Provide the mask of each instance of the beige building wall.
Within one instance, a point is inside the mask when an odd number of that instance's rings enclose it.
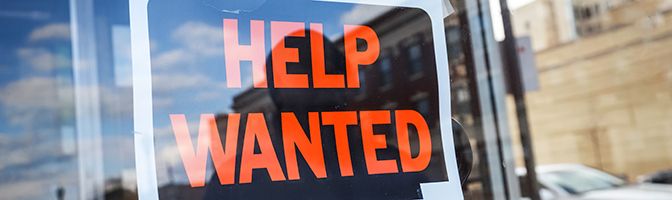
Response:
[[[569,163],[582,163],[615,173],[626,174],[632,179],[644,174],[666,169],[672,169],[672,12],[660,10],[665,1],[652,1],[642,1],[639,9],[653,8],[638,14],[639,18],[628,16],[637,9],[627,10],[617,10],[609,15],[611,19],[631,19],[620,21],[619,26],[560,45],[537,52],[536,56],[541,90],[527,93],[527,104],[535,154],[538,164]],[[509,101],[510,126],[513,134],[518,133],[513,102]],[[522,166],[522,154],[516,139],[515,143],[518,165]],[[515,134],[514,139],[520,138]]]
[[[572,0],[536,0],[529,4],[517,9],[512,12],[513,20],[513,28],[517,36],[531,36],[534,51],[541,50],[564,43],[572,41],[577,38],[574,22],[574,18],[572,10]]]

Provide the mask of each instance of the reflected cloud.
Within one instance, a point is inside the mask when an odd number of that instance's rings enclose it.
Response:
[[[185,50],[181,49],[177,49],[175,50],[171,50],[163,53],[157,56],[157,57],[154,61],[153,66],[159,68],[166,68],[180,65],[181,64],[185,64],[193,61],[195,56],[191,53],[190,53]]]
[[[17,137],[12,141],[13,147],[3,151],[3,160],[0,164],[3,174],[7,172],[12,176],[29,177],[37,176],[35,174],[29,173],[31,168],[43,167],[45,165],[62,163],[62,161],[68,160],[74,158],[73,156],[64,154],[61,150],[60,141],[55,139],[59,135],[46,135],[38,136],[27,133],[23,133],[21,137]],[[29,148],[19,144],[31,144]],[[31,139],[36,139],[43,140],[40,142],[32,141]]]
[[[168,124],[168,125],[156,128],[154,134],[157,139],[164,139],[175,140],[175,138],[171,124]],[[199,120],[191,120],[187,122],[188,131],[189,130],[190,131],[192,139],[195,140],[197,139],[200,122]]]
[[[70,40],[70,28],[69,24],[65,23],[55,23],[53,24],[49,24],[38,28],[32,31],[29,36],[29,41],[33,42],[45,40]]]
[[[171,106],[174,104],[174,100],[171,98],[157,98],[155,97],[152,103],[153,105],[154,106],[158,108],[163,108]]]
[[[158,74],[153,76],[153,90],[160,92],[173,92],[177,90],[192,89],[197,88],[204,85],[210,85],[215,84],[210,78],[201,74]]]
[[[5,135],[8,135],[5,133],[0,132],[0,146],[4,146],[8,144],[9,144],[9,137]]]
[[[205,57],[218,55],[222,53],[223,43],[222,32],[219,28],[200,22],[186,22],[170,34],[173,41],[177,42],[178,46],[179,47],[161,52],[153,61],[153,66],[160,68],[168,68],[183,65]],[[152,42],[152,49],[158,49],[157,42]]]
[[[60,141],[53,138],[37,137],[31,136],[28,132],[23,132],[20,137],[11,138],[10,144],[14,145],[10,147],[0,147],[5,149],[0,149],[3,155],[3,159],[0,163],[0,184],[0,194],[3,194],[3,198],[7,198],[7,191],[16,196],[8,199],[41,199],[47,196],[51,196],[56,188],[60,186],[72,185],[77,185],[76,179],[79,176],[76,163],[77,155],[64,153],[60,150]],[[104,137],[106,145],[115,147],[116,151],[107,151],[104,156],[107,170],[114,169],[123,169],[129,167],[122,163],[114,162],[126,158],[134,153],[134,144],[132,138],[121,135]],[[76,196],[76,188],[69,188],[68,193],[73,196]],[[94,142],[91,140],[83,140],[79,142],[88,143]],[[35,190],[37,187],[39,192],[31,192],[23,189]],[[52,131],[50,136],[55,136]],[[85,149],[81,151],[89,151],[91,150]]]
[[[5,10],[0,10],[0,17],[5,18],[28,19],[26,20],[46,20],[50,18],[51,17],[49,13],[37,11],[25,11]]]
[[[8,120],[9,124],[22,127],[35,127],[35,124],[43,124],[54,118],[45,117],[45,113],[60,113],[64,106],[69,105],[73,105],[74,90],[70,87],[58,87],[60,85],[56,79],[43,77],[34,77],[19,80],[8,84],[5,88],[0,88],[0,92],[4,94],[13,94],[0,96],[0,105],[3,106],[2,112]],[[132,100],[130,91],[126,92],[122,92],[105,87],[99,86],[80,86],[87,90],[98,89],[101,97],[101,106],[104,111],[103,114],[107,116],[125,116],[132,114]]]
[[[205,92],[198,93],[194,98],[194,100],[201,102],[214,100],[223,98],[222,95],[222,93],[217,91],[203,91]]]
[[[0,184],[0,192],[5,199],[41,199],[47,197],[56,197],[56,188],[68,185],[75,185],[78,183],[71,177],[77,177],[78,175],[75,170],[63,170],[57,173],[34,179],[21,179],[10,182],[4,184]],[[66,198],[70,199],[74,199],[77,197],[78,193],[76,188],[66,188]]]
[[[213,26],[200,22],[187,22],[180,26],[172,33],[171,37],[189,50],[189,52],[193,52],[199,55],[209,56],[213,55],[217,55],[222,53],[223,45],[223,37],[221,27],[217,27]]]
[[[107,116],[128,116],[132,115],[133,108],[132,105],[132,93],[130,88],[126,88],[122,90],[116,90],[106,87],[99,86],[100,98],[102,110],[105,112],[101,113]],[[92,87],[88,87],[88,89],[95,89]]]
[[[0,89],[2,94],[13,94],[0,96],[0,103],[3,107],[3,112],[8,118],[10,124],[15,125],[19,125],[23,127],[31,127],[36,123],[40,123],[41,116],[45,113],[53,113],[57,111],[60,105],[59,101],[48,100],[53,99],[58,96],[57,81],[51,78],[37,77],[18,80],[9,84],[5,87]],[[72,95],[72,89],[65,91]]]
[[[52,70],[58,66],[66,66],[70,65],[70,59],[66,57],[56,55],[52,52],[47,49],[43,48],[19,48],[16,53],[19,59],[24,63],[31,67],[32,69],[43,72]]]
[[[175,155],[180,155],[179,149],[176,145],[172,145],[170,146],[166,146],[162,148],[159,154],[159,158],[158,159],[162,162],[171,166],[178,166],[180,165],[177,165],[182,163],[182,161],[180,157]]]

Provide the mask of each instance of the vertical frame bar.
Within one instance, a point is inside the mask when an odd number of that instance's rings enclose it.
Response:
[[[464,5],[466,16],[466,24],[468,27],[472,62],[474,75],[473,76],[476,89],[480,113],[480,122],[483,137],[481,138],[484,144],[485,160],[487,164],[488,180],[490,180],[489,186],[491,194],[487,196],[495,200],[502,200],[507,198],[507,188],[504,182],[501,167],[501,161],[497,133],[497,125],[493,110],[489,72],[490,63],[489,54],[485,41],[484,28],[481,6],[479,1],[473,1],[465,0]]]
[[[498,42],[494,38],[492,19],[490,13],[490,0],[482,0],[472,1],[464,0],[464,20],[469,32],[470,45],[466,48],[472,49],[470,57],[474,67],[473,75],[478,101],[478,109],[481,119],[481,125],[487,165],[488,178],[491,182],[488,189],[493,193],[488,196],[494,199],[520,199],[520,192],[518,178],[515,172],[515,164],[508,125],[506,102],[506,92],[501,54]]]
[[[490,78],[490,84],[492,95],[493,110],[497,123],[497,130],[499,141],[500,152],[504,176],[505,181],[508,187],[508,199],[521,199],[519,180],[515,170],[515,158],[513,154],[513,149],[508,121],[506,102],[506,88],[504,68],[499,45],[494,36],[493,24],[489,0],[478,0],[480,1],[483,24],[483,30],[485,47],[490,61],[490,65],[488,74]]]
[[[70,23],[72,50],[72,56],[76,121],[77,144],[79,177],[79,199],[102,199],[104,195],[104,186],[101,129],[101,118],[97,63],[93,0],[70,0]]]
[[[158,199],[158,188],[155,159],[153,117],[151,68],[149,35],[148,28],[148,16],[147,12],[148,0],[129,0],[129,6],[131,37],[132,68],[133,78],[134,137],[136,171],[139,200]]]

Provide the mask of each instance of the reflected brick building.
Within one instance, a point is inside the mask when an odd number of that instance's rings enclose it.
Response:
[[[360,68],[359,72],[361,88],[350,90],[346,96],[351,106],[382,110],[392,110],[411,107],[422,114],[430,124],[430,129],[438,128],[438,109],[431,109],[439,106],[438,93],[422,86],[432,84],[436,71],[425,71],[428,66],[435,67],[435,62],[432,31],[429,24],[419,23],[418,17],[424,13],[418,12],[405,12],[402,16],[400,10],[390,10],[365,23],[382,31],[377,32],[381,46],[380,58],[372,65]],[[490,156],[485,150],[484,138],[480,118],[480,106],[478,100],[478,91],[475,87],[476,83],[475,71],[471,55],[466,51],[471,51],[471,44],[464,34],[468,32],[464,27],[468,25],[464,10],[444,19],[446,35],[450,77],[452,117],[464,124],[472,144],[477,149],[475,153],[477,159],[468,182],[464,187],[466,196],[470,199],[488,199],[490,187],[489,167],[486,158]],[[249,89],[235,97],[232,109],[235,113],[255,112],[264,111],[269,122],[274,116],[268,113],[278,112],[268,89]],[[219,130],[226,130],[225,115],[220,115],[218,119]],[[342,50],[342,38],[332,41]],[[444,116],[443,120],[450,120],[449,116]],[[450,81],[447,79],[439,81]]]

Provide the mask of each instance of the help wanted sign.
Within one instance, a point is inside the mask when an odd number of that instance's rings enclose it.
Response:
[[[163,198],[242,199],[420,199],[439,194],[451,199],[461,199],[450,126],[448,76],[444,41],[442,19],[433,20],[432,15],[441,16],[442,8],[425,10],[421,4],[375,4],[295,0],[285,1],[197,1],[155,0],[144,4],[131,2],[131,17],[143,20],[131,24],[133,44],[136,144],[139,197],[147,199]]]

